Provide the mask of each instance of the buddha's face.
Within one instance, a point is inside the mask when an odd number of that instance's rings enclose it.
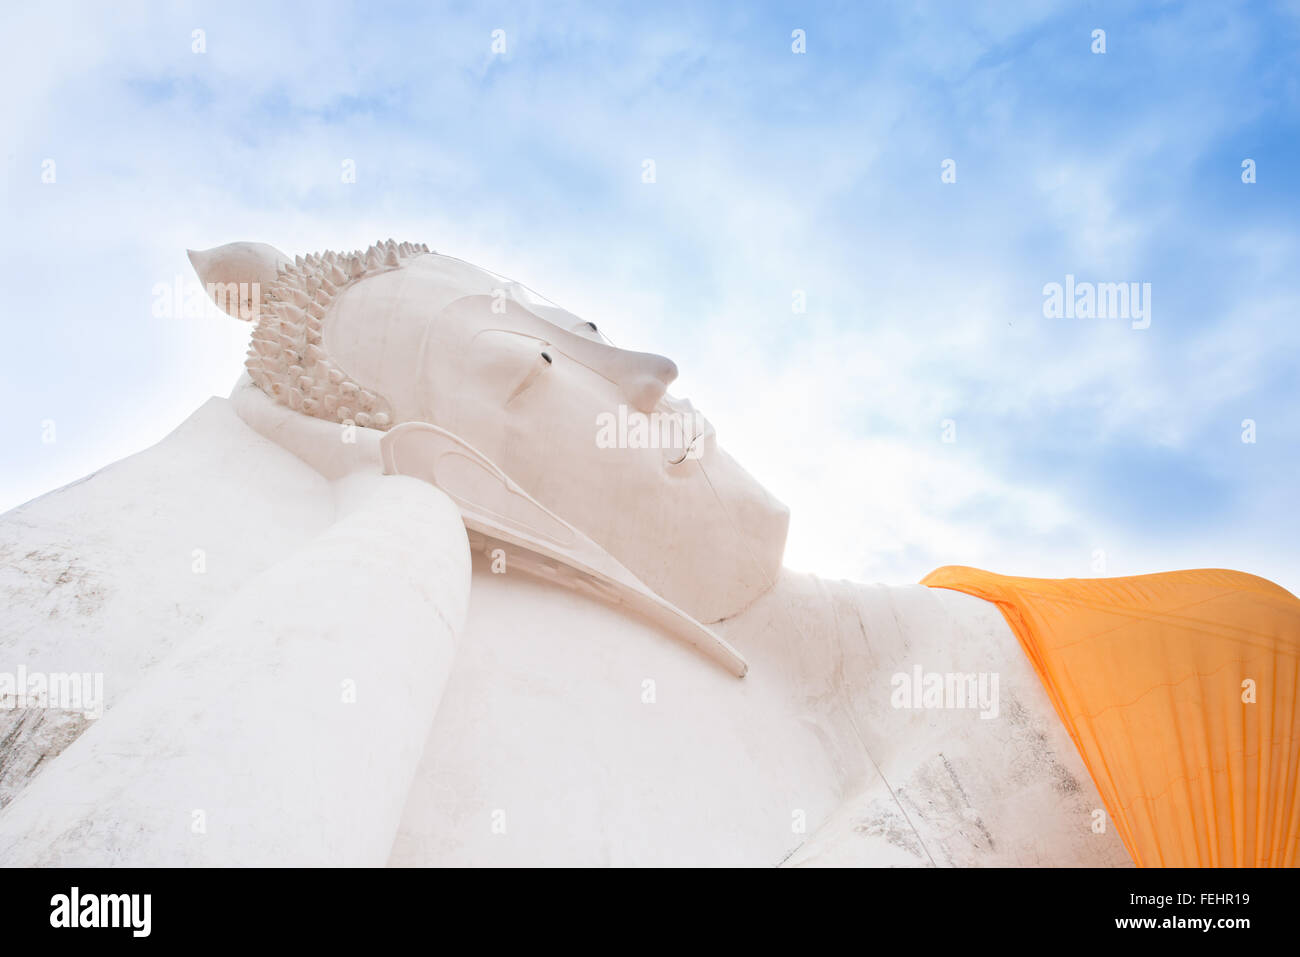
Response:
[[[718,446],[711,426],[686,403],[666,394],[678,370],[668,358],[613,348],[594,325],[541,300],[509,281],[454,259],[429,253],[406,261],[400,268],[367,277],[341,291],[323,320],[323,346],[359,384],[383,395],[392,405],[395,421],[427,421],[453,432],[491,459],[528,493],[597,542],[657,592],[701,621],[710,622],[737,613],[773,583],[780,569],[789,512]]]

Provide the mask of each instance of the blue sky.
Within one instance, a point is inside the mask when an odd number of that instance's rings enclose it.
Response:
[[[0,509],[12,506],[154,442],[238,376],[249,328],[220,315],[155,318],[153,286],[191,277],[184,251],[241,239],[267,241],[290,253],[409,238],[517,278],[600,326],[617,344],[671,355],[683,372],[677,388],[713,420],[721,443],[792,508],[789,565],[838,577],[906,583],[947,562],[1040,576],[1095,575],[1098,550],[1110,575],[1202,566],[1240,567],[1300,591],[1300,515],[1294,504],[1300,460],[1300,184],[1300,4],[1040,4],[966,4],[697,5],[313,4],[25,5],[9,13],[0,68],[6,75],[2,324]],[[1152,326],[1136,331],[1123,319],[1045,319],[1042,289],[1065,278],[1152,284]],[[1093,29],[1106,30],[1106,53],[1091,53]],[[1256,161],[1257,183],[1241,182],[1243,159]],[[792,30],[806,31],[807,53],[792,53]],[[943,160],[956,161],[956,183],[940,182]],[[343,160],[356,162],[357,182],[340,182]],[[1241,442],[1243,419],[1255,420],[1257,442]],[[206,52],[192,52],[193,30],[205,30]],[[55,160],[56,182],[41,182],[44,160]],[[654,159],[656,182],[642,182],[643,160]],[[506,53],[490,50],[496,29],[505,30]]]

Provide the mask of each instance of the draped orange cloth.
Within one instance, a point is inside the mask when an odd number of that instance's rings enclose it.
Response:
[[[1267,580],[1231,570],[1201,569],[1122,578],[1053,580],[1002,576],[968,567],[947,566],[930,573],[921,584],[961,591],[997,604],[1029,657],[1098,788],[1113,823],[1137,866],[1296,866],[1300,858],[1300,599]]]

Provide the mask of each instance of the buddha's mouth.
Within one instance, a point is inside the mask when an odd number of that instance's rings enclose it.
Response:
[[[693,434],[689,441],[684,442],[684,447],[680,454],[675,453],[669,456],[669,465],[679,465],[689,460],[697,460],[703,457],[710,439],[716,439],[716,434],[711,424],[699,417],[698,418],[699,425],[692,430]]]
[[[681,438],[666,449],[665,461],[670,465],[680,465],[685,462],[700,459],[710,445],[716,443],[716,434],[712,425],[693,405],[689,399],[665,395],[660,404],[661,408],[656,410],[662,415],[671,416],[674,420],[675,434]]]

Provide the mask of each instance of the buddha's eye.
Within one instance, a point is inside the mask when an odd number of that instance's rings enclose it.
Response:
[[[538,354],[527,372],[505,401],[507,405],[536,383],[538,379],[553,363],[553,358],[548,351],[542,349]]]
[[[580,336],[585,339],[598,342],[605,342],[604,338],[600,333],[597,326],[594,322],[586,321],[579,321],[569,326],[569,331],[574,334]]]
[[[498,329],[481,331],[475,337],[464,369],[470,378],[487,388],[505,403],[510,402],[535,385],[546,370],[550,369],[558,354],[549,339]]]

